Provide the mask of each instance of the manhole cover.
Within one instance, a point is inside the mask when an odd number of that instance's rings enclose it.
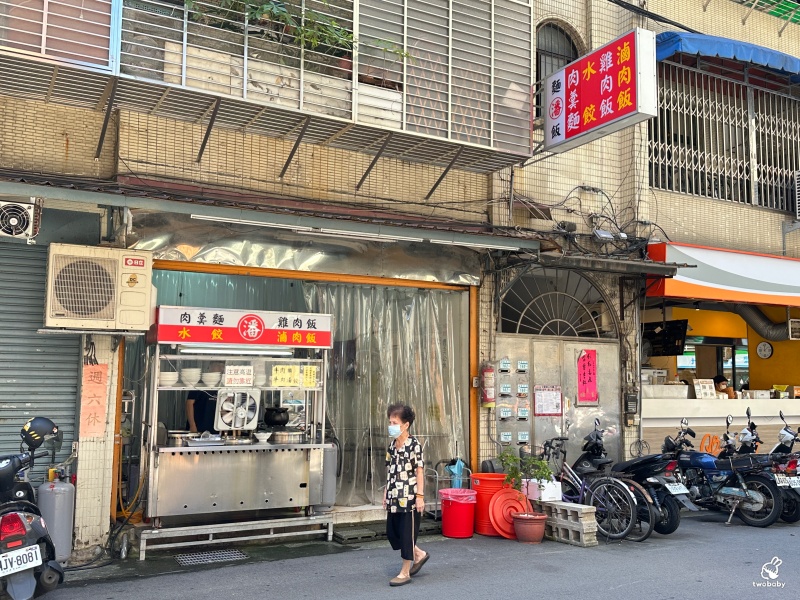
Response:
[[[177,555],[175,558],[181,566],[187,566],[208,564],[222,562],[241,560],[248,558],[245,554],[238,550],[218,550],[212,551]]]

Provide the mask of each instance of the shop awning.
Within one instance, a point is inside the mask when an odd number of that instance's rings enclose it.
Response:
[[[675,298],[800,307],[800,260],[769,255],[710,248],[701,246],[673,243],[660,243],[648,245],[649,256],[656,262],[696,264],[696,268],[680,268],[674,278],[657,280],[649,287],[647,295],[651,297]]]
[[[800,74],[800,58],[778,51],[753,44],[725,38],[695,33],[675,32],[665,32],[657,35],[657,42],[656,56],[658,61],[663,61],[678,53],[728,59],[751,63],[789,74]]]

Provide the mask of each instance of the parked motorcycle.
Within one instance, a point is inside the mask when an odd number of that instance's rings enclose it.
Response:
[[[55,548],[35,500],[33,488],[28,481],[16,481],[16,475],[22,471],[33,468],[36,459],[48,456],[48,451],[34,453],[45,441],[58,438],[58,429],[51,420],[41,417],[29,419],[20,432],[21,439],[20,454],[0,456],[0,579],[7,594],[14,600],[30,600],[38,590],[42,593],[55,589],[64,579],[63,569],[55,559]],[[27,451],[23,451],[23,445],[27,447]]]
[[[784,425],[778,435],[778,444],[770,450],[771,467],[776,481],[783,495],[784,506],[780,519],[786,522],[793,523],[800,521],[800,478],[797,473],[798,461],[798,453],[792,453],[794,443],[799,440],[797,433],[791,429],[785,419],[783,412],[779,410],[779,415]]]
[[[654,529],[658,533],[665,535],[671,534],[679,528],[681,517],[681,505],[692,511],[700,510],[690,501],[688,489],[675,478],[675,470],[678,465],[676,458],[676,450],[693,447],[687,436],[695,437],[695,432],[688,427],[688,421],[684,419],[676,437],[667,436],[662,447],[662,453],[643,456],[615,464],[612,468],[612,474],[633,480],[644,487],[652,498],[655,509],[658,513]]]
[[[738,436],[740,444],[736,447],[735,436],[730,436],[729,425],[733,417],[728,416],[726,432],[722,437],[722,449],[717,459],[722,459],[745,455],[752,455],[753,460],[760,463],[765,474],[769,477],[773,478],[781,493],[783,508],[779,518],[785,522],[792,523],[800,521],[800,490],[791,488],[793,483],[800,488],[800,483],[789,477],[796,473],[797,461],[792,462],[791,458],[784,453],[774,453],[754,455],[762,442],[757,433],[757,425],[751,421],[752,414],[748,406],[746,413],[749,422]],[[780,414],[783,421],[783,414],[781,410]]]
[[[733,515],[737,514],[745,524],[756,527],[765,527],[774,523],[780,516],[783,509],[782,495],[773,477],[764,471],[764,464],[753,454],[719,458],[711,454],[701,452],[677,450],[677,459],[681,482],[689,491],[691,499],[697,506],[714,510],[729,510],[729,517],[726,524],[730,524]],[[732,420],[730,414],[727,418],[728,428]]]

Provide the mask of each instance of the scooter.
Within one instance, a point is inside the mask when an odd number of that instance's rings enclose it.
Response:
[[[55,559],[55,548],[35,500],[33,488],[28,481],[17,481],[15,476],[22,471],[33,468],[36,459],[46,457],[51,453],[45,451],[34,453],[46,440],[58,439],[59,431],[53,422],[43,417],[36,417],[29,420],[23,427],[20,433],[23,442],[20,446],[20,454],[0,456],[0,581],[7,594],[14,600],[31,600],[38,590],[42,593],[55,589],[64,579],[63,569]],[[28,448],[23,452],[23,444]]]

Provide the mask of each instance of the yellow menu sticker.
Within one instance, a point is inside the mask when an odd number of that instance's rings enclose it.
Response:
[[[300,383],[300,370],[299,365],[275,365],[272,369],[272,387],[299,387]]]
[[[317,385],[317,367],[312,365],[305,365],[303,369],[303,375],[302,386],[306,388],[315,388]]]

